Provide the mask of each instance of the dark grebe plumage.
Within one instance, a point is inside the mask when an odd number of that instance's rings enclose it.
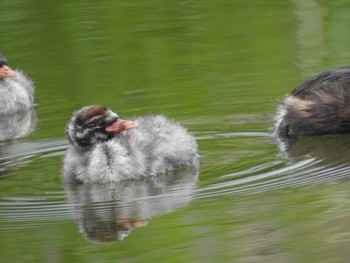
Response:
[[[282,138],[296,138],[300,136],[312,136],[341,133],[350,133],[350,67],[344,67],[321,73],[306,80],[288,94],[278,108],[276,116],[276,121],[275,130],[278,136]]]

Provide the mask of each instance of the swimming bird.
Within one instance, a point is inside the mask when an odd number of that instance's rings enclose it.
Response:
[[[278,107],[276,118],[275,130],[277,135],[283,139],[295,139],[301,136],[314,136],[331,134],[350,133],[350,67],[343,67],[321,73],[306,80],[289,93]]]
[[[6,58],[0,53],[0,111],[0,115],[12,114],[17,112],[26,111],[30,109],[34,106],[34,86],[32,80],[27,77],[22,71],[18,70],[12,70],[8,65]]]
[[[150,115],[143,117],[138,117],[130,121],[123,120],[115,113],[103,106],[94,105],[84,107],[74,113],[67,125],[66,132],[70,144],[64,159],[63,175],[66,182],[95,183],[118,182],[122,180],[137,178],[159,174],[187,165],[198,166],[197,144],[195,139],[184,127],[162,115]]]

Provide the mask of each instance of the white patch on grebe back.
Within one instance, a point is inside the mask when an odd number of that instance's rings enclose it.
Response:
[[[277,111],[274,118],[275,122],[274,129],[274,134],[276,134],[276,132],[281,123],[285,117],[289,110],[293,110],[297,112],[298,112],[299,116],[303,118],[310,116],[310,114],[308,111],[309,107],[314,104],[314,102],[307,100],[303,100],[296,97],[287,95],[284,101],[278,105],[277,110]]]
[[[278,127],[279,127],[281,123],[287,112],[287,108],[286,104],[282,103],[281,103],[277,106],[277,110],[276,113],[274,117],[274,122],[273,135],[276,136],[277,134]]]

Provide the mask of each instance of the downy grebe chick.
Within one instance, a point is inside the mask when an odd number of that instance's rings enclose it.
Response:
[[[306,80],[297,87],[286,96],[284,101],[279,105],[276,117],[275,131],[280,138],[290,139],[294,139],[300,136],[311,136],[342,133],[350,133],[350,67],[344,67],[321,73]]]
[[[70,144],[64,160],[64,175],[66,182],[95,183],[117,182],[121,180],[136,178],[163,173],[177,168],[183,165],[198,165],[198,157],[196,140],[185,128],[161,115],[152,115],[136,118],[131,121],[121,120],[118,115],[105,107],[93,105],[84,107],[74,113],[67,126],[67,134]]]
[[[14,71],[8,65],[6,58],[0,53],[0,104],[1,106],[0,111],[0,115],[11,114],[17,112],[26,111],[30,109],[34,106],[34,88],[33,83],[25,74],[18,70]]]

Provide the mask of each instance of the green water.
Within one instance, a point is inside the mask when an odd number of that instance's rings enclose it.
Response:
[[[7,262],[322,262],[349,262],[350,218],[349,162],[350,150],[345,136],[300,142],[288,155],[280,153],[278,144],[269,134],[277,101],[307,77],[324,70],[349,64],[350,47],[350,4],[345,1],[292,0],[288,1],[155,1],[55,1],[3,0],[0,4],[1,51],[6,55],[11,66],[23,69],[36,84],[37,122],[35,131],[27,137],[0,144],[0,261]],[[89,104],[104,104],[125,118],[159,112],[181,122],[197,137],[201,156],[199,177],[187,171],[179,171],[187,180],[159,178],[159,183],[143,181],[132,185],[121,185],[119,189],[66,189],[61,179],[62,161],[66,147],[65,126],[73,111]],[[134,223],[130,233],[115,227],[127,223]]]

